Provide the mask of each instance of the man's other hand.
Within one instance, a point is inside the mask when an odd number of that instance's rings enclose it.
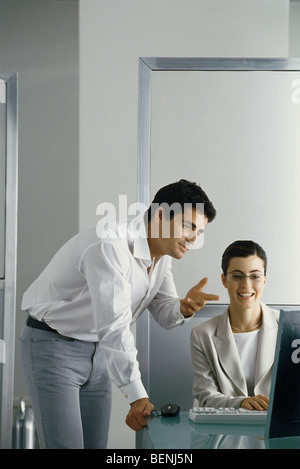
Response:
[[[126,424],[132,429],[136,431],[140,430],[147,425],[146,418],[150,416],[154,408],[153,404],[149,402],[148,398],[143,398],[138,400],[131,403],[131,408],[127,415],[126,420]]]

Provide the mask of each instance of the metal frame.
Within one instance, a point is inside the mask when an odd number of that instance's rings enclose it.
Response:
[[[17,233],[18,179],[18,101],[17,97],[18,79],[17,74],[0,74],[0,96],[1,102],[6,102],[6,209],[5,232],[5,276],[2,286],[4,286],[4,309],[3,318],[1,318],[2,339],[4,343],[5,351],[5,363],[0,365],[1,375],[0,383],[1,387],[0,392],[1,405],[0,426],[0,447],[6,449],[12,446],[13,393],[14,383],[15,328],[16,288]]]
[[[176,72],[185,71],[271,71],[300,71],[300,59],[270,58],[178,58],[153,57],[144,57],[139,58],[138,69],[138,202],[148,205],[150,204],[151,170],[151,80],[153,72],[157,72],[172,71]],[[137,322],[136,333],[136,339],[140,368],[144,385],[147,391],[149,388],[149,360],[150,344],[149,331],[149,313],[142,316]],[[202,311],[201,315],[205,317],[209,317],[220,312],[221,305],[216,306],[212,305],[208,305]]]

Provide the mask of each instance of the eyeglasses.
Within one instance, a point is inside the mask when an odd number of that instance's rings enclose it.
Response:
[[[253,283],[258,283],[262,281],[262,279],[266,276],[263,274],[259,274],[255,273],[248,276],[241,273],[229,273],[225,275],[227,275],[230,281],[237,282],[242,282],[245,278],[249,278],[249,280]]]
[[[203,230],[201,229],[198,231],[196,231],[193,225],[194,224],[184,222],[182,226],[184,235],[186,238],[195,239],[193,238],[199,239],[203,234]]]
[[[192,225],[192,224],[187,223],[183,223],[182,227],[184,236],[189,245],[189,249],[199,249],[203,246],[204,242],[204,232],[201,228],[199,231],[196,231]]]

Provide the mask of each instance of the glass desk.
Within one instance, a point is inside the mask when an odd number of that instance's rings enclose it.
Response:
[[[146,428],[142,430],[142,440],[141,444],[143,449],[300,449],[300,437],[294,437],[274,439],[266,439],[264,436],[265,428],[264,424],[253,425],[213,424],[196,424],[188,419],[188,412],[180,412],[180,415],[173,417],[151,417]]]

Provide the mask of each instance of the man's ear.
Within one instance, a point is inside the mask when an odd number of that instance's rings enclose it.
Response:
[[[162,207],[158,207],[155,211],[153,216],[150,222],[150,227],[151,225],[150,231],[152,239],[153,238],[158,238],[160,237],[161,227],[162,225],[163,211]]]
[[[162,207],[158,207],[155,212],[154,216],[156,223],[162,222],[163,216],[163,209]]]

